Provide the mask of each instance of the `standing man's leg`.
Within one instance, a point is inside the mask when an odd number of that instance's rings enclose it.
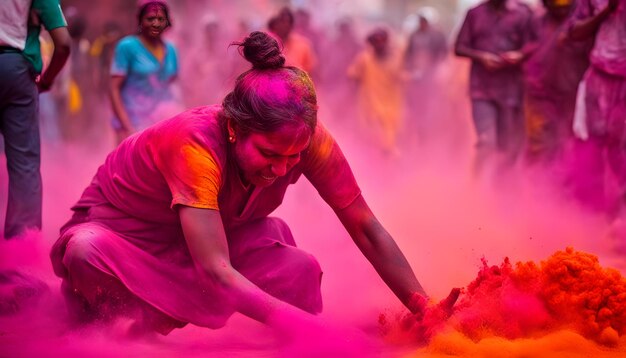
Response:
[[[474,167],[474,173],[479,174],[483,169],[485,165],[495,152],[497,148],[497,120],[499,113],[497,106],[493,101],[485,100],[472,99],[472,115],[476,136]]]
[[[500,111],[500,115],[498,119],[498,148],[502,153],[504,155],[503,162],[504,167],[509,167],[514,165],[523,147],[525,134],[524,131],[524,125],[523,114],[521,106],[502,103],[499,105]]]
[[[561,117],[565,112],[557,110],[553,100],[530,95],[526,95],[524,103],[524,121],[525,127],[524,136],[525,158],[528,164],[546,163],[551,163],[556,158],[561,142],[565,137],[565,130],[561,128],[567,126],[558,122],[566,122]]]
[[[5,84],[0,89],[0,97],[2,101],[0,124],[0,128],[4,137],[9,181],[9,187],[7,208],[4,237],[11,238],[19,235],[29,228],[41,229],[42,219],[42,186],[40,170],[40,144],[38,120],[38,91],[34,81],[34,71],[26,59],[20,53],[0,54],[0,76]]]
[[[524,121],[527,141],[526,146],[526,159],[529,164],[534,164],[541,160],[545,153],[546,145],[546,121],[545,114],[541,110],[540,99],[528,94],[524,99],[525,116]]]

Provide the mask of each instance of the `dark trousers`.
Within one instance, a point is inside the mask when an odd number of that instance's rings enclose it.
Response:
[[[472,113],[474,125],[477,137],[475,166],[478,168],[482,166],[487,159],[497,152],[503,155],[503,163],[504,167],[514,164],[523,146],[524,134],[523,112],[519,106],[507,104],[500,101],[476,99],[472,99]]]
[[[0,132],[3,134],[9,182],[7,209],[4,232],[4,238],[11,238],[21,234],[28,228],[41,229],[42,217],[42,186],[40,170],[40,141],[38,119],[38,92],[35,82],[35,73],[30,63],[19,53],[0,53]]]

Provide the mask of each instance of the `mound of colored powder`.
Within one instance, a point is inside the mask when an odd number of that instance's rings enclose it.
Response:
[[[559,330],[537,338],[520,338],[511,340],[501,337],[494,336],[485,338],[477,343],[458,331],[450,330],[441,333],[434,337],[428,345],[405,355],[405,357],[427,358],[432,357],[449,357],[453,356],[464,357],[500,357],[521,358],[534,357],[565,358],[614,358],[626,355],[626,336],[622,337],[617,347],[608,347],[597,343],[569,330]]]
[[[595,255],[568,248],[564,251],[559,251],[539,264],[532,262],[519,262],[513,266],[507,258],[500,266],[489,266],[485,260],[475,280],[469,284],[456,305],[454,313],[445,325],[440,323],[430,329],[427,337],[415,335],[414,327],[421,325],[408,315],[394,321],[382,316],[384,331],[390,340],[407,342],[407,338],[419,343],[432,338],[444,329],[455,331],[473,342],[496,338],[506,340],[537,339],[556,332],[568,331],[608,348],[622,346],[626,335],[626,279],[615,269],[603,268]]]
[[[507,258],[500,266],[488,266],[484,259],[483,266],[477,277],[467,288],[465,294],[457,304],[457,309],[453,318],[450,322],[458,329],[470,338],[476,341],[491,336],[499,336],[511,339],[531,335],[554,324],[539,294],[540,289],[538,281],[518,282],[514,279],[515,271],[509,261]]]

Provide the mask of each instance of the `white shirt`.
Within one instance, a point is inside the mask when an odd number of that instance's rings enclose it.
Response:
[[[2,4],[0,7],[0,46],[8,46],[16,48],[20,50],[24,50],[27,34],[27,27],[32,0],[2,0]]]

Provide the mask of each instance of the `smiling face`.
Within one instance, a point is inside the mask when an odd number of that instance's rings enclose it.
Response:
[[[141,18],[140,23],[141,33],[150,38],[159,38],[164,30],[169,26],[169,22],[165,12],[160,6],[156,5],[149,5],[145,12]]]
[[[278,178],[288,173],[300,160],[302,152],[309,146],[311,135],[310,129],[303,122],[299,121],[295,123],[284,125],[275,131],[267,133],[252,132],[242,137],[238,136],[236,131],[229,125],[229,134],[235,134],[237,140],[233,143],[235,160],[239,168],[241,177],[244,184],[252,184],[259,187],[269,186]]]

